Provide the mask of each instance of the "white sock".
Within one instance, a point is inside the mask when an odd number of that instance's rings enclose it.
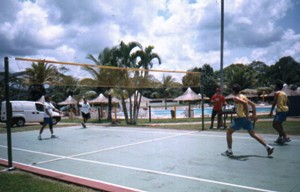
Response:
[[[272,148],[271,146],[267,144],[265,147],[267,148],[265,149]]]

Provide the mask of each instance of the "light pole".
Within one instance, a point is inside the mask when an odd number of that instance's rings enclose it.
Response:
[[[221,92],[223,92],[224,84],[223,66],[223,57],[224,41],[224,0],[221,0],[221,41],[220,45],[221,43],[220,50],[220,67],[221,83]]]

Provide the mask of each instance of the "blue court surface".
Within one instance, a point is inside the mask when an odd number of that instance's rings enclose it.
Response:
[[[300,136],[291,136],[292,141],[285,145],[277,145],[273,142],[277,135],[261,135],[266,141],[275,147],[274,154],[269,158],[264,147],[245,133],[234,133],[233,138],[233,148],[234,156],[229,158],[221,155],[226,149],[226,141],[225,132],[211,131],[191,131],[145,128],[111,127],[91,125],[86,129],[76,126],[61,128],[55,128],[55,134],[59,137],[51,140],[48,128],[44,130],[42,142],[37,139],[38,131],[21,132],[12,134],[13,157],[14,165],[19,168],[46,175],[60,179],[112,191],[148,191],[159,192],[240,191],[269,191],[300,192]],[[7,161],[7,143],[6,134],[0,134],[0,163]]]

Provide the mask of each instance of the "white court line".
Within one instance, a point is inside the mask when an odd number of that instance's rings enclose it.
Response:
[[[177,131],[175,130],[160,129],[148,128],[143,128],[139,127],[133,128],[127,128],[121,127],[120,129],[114,128],[104,128],[94,127],[90,127],[90,129],[93,128],[93,130],[107,131],[110,132],[126,132],[141,133],[145,133],[162,134],[178,134],[179,132],[183,132],[184,130]],[[191,132],[186,130],[185,132]],[[197,132],[196,130],[195,132]]]
[[[210,183],[227,186],[257,191],[266,192],[275,192],[271,190],[270,190],[252,187],[223,182],[212,180],[194,177],[176,174],[158,171],[147,169],[140,168],[115,164],[96,161],[77,158],[74,158],[80,156],[87,154],[97,153],[98,152],[110,150],[126,147],[145,143],[150,142],[162,140],[186,135],[191,135],[199,132],[190,132],[188,133],[182,134],[178,134],[170,136],[154,139],[139,142],[125,145],[118,146],[100,150],[79,154],[71,156],[63,156],[46,153],[33,151],[24,149],[16,148],[12,148],[14,149],[22,151],[30,152],[38,154],[48,155],[58,157],[57,159],[48,161],[40,162],[38,164],[65,159],[75,160],[78,161],[91,163],[109,166],[127,169],[149,173],[158,174],[162,175],[169,176],[186,179],[197,181],[200,181]],[[225,136],[215,135],[208,135],[200,134],[202,135],[197,134],[197,135],[202,136],[220,137],[224,137]],[[239,137],[242,139],[248,139],[248,137]],[[2,147],[7,147],[5,146],[4,146],[0,145]]]
[[[59,174],[73,177],[77,178],[91,181],[95,182],[99,182],[99,180],[97,180],[89,178],[76,175],[63,172],[61,172],[49,169],[38,167],[17,162],[18,164],[23,165],[27,167],[31,167],[37,169],[45,171],[47,171]],[[107,182],[101,181],[100,181],[101,183],[122,188],[132,190],[138,192],[145,192],[134,188],[132,188],[123,186]],[[0,158],[2,160],[7,160],[5,159],[4,159]]]
[[[242,139],[253,140],[253,138],[247,133],[237,133],[232,135],[233,139]],[[224,133],[224,135],[217,134],[213,135],[215,134],[205,134],[209,132],[204,133],[202,131],[200,134],[196,134],[192,136],[199,137],[213,137],[226,138],[226,133]],[[264,140],[273,141],[275,141],[277,139],[277,135],[274,136],[274,138],[268,138],[271,136],[273,137],[273,135],[258,134],[261,136],[262,136]],[[298,136],[297,137],[296,135],[297,139],[293,139],[293,136],[291,136],[291,142],[300,142],[300,139],[299,141]],[[242,136],[239,134],[244,134],[247,136]]]
[[[111,147],[103,149],[87,152],[74,155],[68,156],[59,156],[59,158],[34,163],[35,165],[40,164],[42,164],[57,161],[65,159],[70,159],[74,157],[80,157],[78,156],[88,155],[100,152],[112,150],[117,149],[124,148],[136,145],[152,142],[157,141],[159,141],[172,138],[183,136],[195,133],[196,132],[187,132],[189,133],[179,134],[173,135],[164,137],[147,140],[133,143],[122,145]]]
[[[170,173],[158,171],[153,170],[149,169],[138,168],[136,167],[127,166],[116,164],[102,162],[90,160],[75,158],[70,158],[70,159],[78,161],[80,161],[97,164],[103,165],[110,166],[127,169],[149,173],[158,174],[166,176],[176,177],[179,178],[192,180],[196,181],[200,181],[210,183],[222,185],[239,188],[252,190],[256,191],[267,192],[275,192],[275,191],[264,189],[252,187],[241,185],[234,184],[230,183],[217,181],[213,180],[206,179],[194,177],[182,175]]]
[[[57,157],[62,158],[66,156],[64,156],[54,154],[41,152],[30,150],[19,148],[13,147],[12,149],[20,151],[32,153],[42,155]],[[7,148],[7,146],[1,145],[0,146],[0,147],[5,148]]]
[[[150,169],[146,169],[128,166],[121,165],[117,164],[101,162],[97,161],[83,159],[71,157],[66,157],[60,156],[61,158],[59,159],[67,159],[84,162],[98,164],[108,166],[116,167],[120,168],[127,169],[144,172],[148,173],[159,174],[161,175],[174,177],[191,180],[198,181],[215,184],[233,187],[239,188],[252,190],[256,191],[267,192],[275,192],[275,191],[264,189],[235,184],[213,180],[206,179],[188,176],[170,173],[152,170]],[[22,150],[20,151],[32,152],[38,154],[48,155],[47,153],[36,152],[34,151],[17,148],[13,148],[13,149]],[[48,154],[52,156],[58,156],[60,155],[58,155]],[[39,163],[37,164],[42,164],[40,163]]]

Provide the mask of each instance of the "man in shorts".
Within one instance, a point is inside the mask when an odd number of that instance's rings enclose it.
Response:
[[[241,94],[240,93],[241,88],[238,84],[234,84],[232,88],[233,100],[235,105],[237,116],[232,122],[231,126],[230,127],[227,131],[226,137],[227,139],[227,145],[228,149],[221,155],[229,156],[233,156],[232,147],[232,134],[236,131],[241,130],[239,129],[243,128],[248,131],[249,135],[253,138],[255,139],[265,147],[267,151],[267,154],[270,155],[273,153],[274,148],[267,144],[265,142],[259,135],[255,133],[254,129],[253,124],[249,118],[249,110],[248,105],[250,105],[252,109],[252,119],[255,123],[257,119],[256,114],[256,108],[255,104],[251,101],[247,99],[247,97]]]
[[[291,140],[286,134],[283,128],[283,122],[287,120],[286,119],[288,114],[289,106],[288,108],[289,102],[288,98],[286,94],[286,93],[282,91],[283,86],[283,82],[281,81],[277,81],[275,84],[275,88],[274,101],[272,105],[271,110],[269,115],[271,116],[273,115],[273,111],[276,105],[276,113],[273,120],[273,128],[277,131],[279,136],[275,142],[276,143],[280,144],[284,144],[286,142],[290,142]]]
[[[56,138],[55,134],[54,136],[53,127],[52,116],[52,112],[55,111],[59,113],[61,113],[60,111],[53,106],[51,102],[51,98],[50,96],[46,96],[45,98],[44,107],[44,121],[42,127],[40,129],[38,139],[41,140],[42,140],[42,136],[41,136],[43,131],[47,124],[49,124],[49,128],[51,133],[51,138]]]
[[[83,98],[83,103],[81,105],[81,109],[80,107],[81,113],[83,120],[82,124],[83,128],[86,128],[86,124],[87,120],[91,118],[90,113],[90,104],[88,103],[86,98]]]

